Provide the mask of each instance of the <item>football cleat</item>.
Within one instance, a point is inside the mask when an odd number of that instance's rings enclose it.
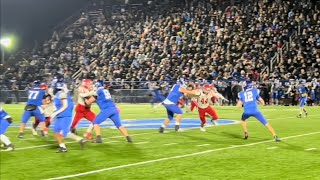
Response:
[[[99,134],[96,138],[96,143],[102,143],[102,139],[100,135]]]
[[[159,133],[164,133],[164,127],[160,127],[159,129]]]
[[[3,151],[14,151],[15,147],[13,146],[15,145],[9,144],[6,149],[6,150]]]
[[[181,128],[180,128],[175,131],[177,132],[183,132],[185,131]]]
[[[206,132],[206,128],[204,127],[200,127],[200,131],[205,132]]]
[[[218,124],[216,120],[211,119],[211,121],[213,125],[217,125]]]
[[[177,133],[180,128],[180,125],[175,125],[175,130]]]
[[[39,135],[38,134],[35,128],[32,128],[32,134],[35,136]]]
[[[274,138],[276,142],[280,142],[282,140],[276,135],[275,134]]]
[[[302,115],[300,114],[296,117],[298,118],[302,118]]]
[[[24,133],[20,132],[19,133],[17,137],[19,138],[23,138]]]
[[[59,147],[57,151],[55,152],[58,153],[62,153],[67,152],[67,148]]]
[[[83,149],[86,142],[84,139],[81,139],[79,142],[81,150],[82,149]]]
[[[248,132],[245,132],[244,135],[244,139],[248,139]]]
[[[77,133],[76,128],[71,128],[71,132],[76,135],[77,135]]]
[[[305,117],[309,116],[308,115],[307,111],[306,113],[305,111]]]
[[[127,136],[126,138],[128,143],[132,143],[133,142],[130,136]]]

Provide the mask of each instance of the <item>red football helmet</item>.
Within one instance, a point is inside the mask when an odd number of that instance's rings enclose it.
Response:
[[[203,87],[204,89],[208,91],[212,89],[210,88],[212,88],[210,84],[205,84]]]
[[[83,79],[82,82],[82,84],[81,84],[84,88],[89,89],[93,88],[92,87],[93,81],[89,79]]]
[[[40,86],[40,90],[41,89],[45,90],[48,89],[48,85],[44,83],[43,82]]]

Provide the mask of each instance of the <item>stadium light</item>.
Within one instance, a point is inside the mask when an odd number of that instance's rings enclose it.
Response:
[[[1,56],[2,54],[1,59],[1,64],[4,64],[5,58],[5,48],[10,48],[10,47],[12,44],[12,39],[7,37],[5,38],[1,38],[0,41],[1,48],[0,46],[1,50]]]
[[[0,44],[6,48],[11,46],[12,42],[13,41],[9,38],[3,38],[0,40]]]

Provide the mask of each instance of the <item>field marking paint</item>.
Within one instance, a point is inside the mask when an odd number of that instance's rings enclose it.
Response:
[[[47,144],[45,145],[33,146],[21,148],[16,148],[15,150],[33,149],[35,148],[44,147],[55,145],[56,144]],[[132,136],[136,136],[148,134],[157,134],[157,132],[151,132],[147,133],[141,133],[130,135]],[[295,117],[280,117],[282,118],[278,118],[268,119],[269,120],[276,120],[280,119],[297,118]],[[109,137],[110,138],[119,138],[124,136],[119,135],[121,136],[117,136]],[[75,143],[77,142],[66,142],[66,144]],[[260,122],[258,121],[248,121],[251,123],[256,122]],[[170,133],[169,131],[165,131],[164,134],[169,133]],[[319,114],[317,115],[308,115],[311,116],[320,116]],[[185,129],[185,131],[188,130],[195,130],[193,129]],[[11,131],[9,131],[9,133],[14,133]],[[231,125],[236,125],[234,124],[228,124]],[[33,139],[38,139],[36,138],[35,138]],[[24,140],[22,139],[21,139],[19,140]],[[212,127],[214,127],[213,125]],[[29,139],[31,139],[30,137]],[[103,139],[105,139],[104,137]]]
[[[42,145],[32,146],[20,148],[16,148],[15,150],[22,150],[31,149],[43,147],[47,147],[49,146],[56,145],[56,143],[54,144],[48,144]],[[155,134],[155,132],[151,132],[153,133],[147,133],[133,134],[129,136],[136,136],[148,134]],[[124,136],[113,136],[115,137],[102,138],[104,139],[113,138],[117,138],[122,137]],[[64,143],[66,144],[79,143],[75,141],[74,141],[72,142],[68,142]]]
[[[263,141],[252,143],[241,145],[236,145],[238,146],[220,148],[208,150],[195,153],[181,155],[164,158],[157,159],[145,161],[134,163],[123,165],[106,168],[97,170],[89,171],[81,173],[70,175],[46,179],[44,180],[54,180],[71,178],[93,174],[101,172],[110,171],[112,170],[125,168],[129,167],[142,165],[165,161],[170,160],[196,156],[206,154],[213,152],[239,148],[244,147],[248,147],[256,145],[261,144],[272,142],[274,142],[274,140],[265,140],[267,141]],[[320,131],[316,132],[315,132],[297,135],[289,136],[282,138],[282,140],[286,139],[290,139],[300,137],[312,135],[316,134],[320,134]]]
[[[277,149],[279,147],[270,147],[266,149],[269,149],[267,150]]]
[[[147,142],[138,142],[133,144],[139,144],[137,145],[142,144],[146,144],[150,142],[145,141]]]
[[[196,145],[197,147],[208,146],[211,144],[202,144],[200,145]]]
[[[168,143],[166,144],[162,144],[165,146],[175,145],[179,143]]]
[[[305,149],[306,151],[310,151],[317,150],[317,148],[308,148],[310,149]]]

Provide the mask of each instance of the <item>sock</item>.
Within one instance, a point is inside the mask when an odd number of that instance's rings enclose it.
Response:
[[[93,128],[93,124],[91,123],[88,128],[86,132],[88,133],[92,133],[91,132]]]
[[[176,122],[175,125],[180,125],[180,123],[178,122]]]
[[[0,139],[7,147],[10,143],[11,145],[11,142],[8,138],[8,137],[3,134],[0,135]]]
[[[160,126],[163,128],[167,127],[163,124]]]
[[[66,149],[66,147],[64,143],[60,143],[62,144],[58,144],[60,145],[58,146]]]
[[[82,139],[82,137],[76,135],[70,132],[67,134],[67,138],[73,139],[77,141],[83,140]]]

